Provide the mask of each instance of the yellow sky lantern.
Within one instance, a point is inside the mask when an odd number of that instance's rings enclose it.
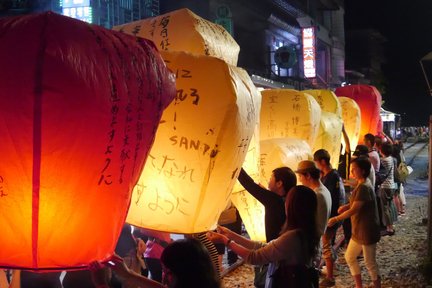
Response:
[[[315,89],[313,90],[303,90],[302,92],[306,93],[314,97],[316,101],[317,101],[322,110],[328,112],[341,116],[342,110],[342,108],[337,96],[330,90],[320,89]]]
[[[187,8],[177,10],[155,17],[145,19],[113,27],[112,29],[136,36],[149,39],[153,41],[160,51],[187,51],[193,54],[212,56],[222,59],[232,65],[236,66],[240,49],[239,45],[235,41],[229,33],[221,26],[200,17]]]
[[[313,152],[319,149],[324,149],[328,151],[331,157],[331,163],[334,168],[338,168],[339,159],[341,148],[341,137],[343,121],[342,120],[342,109],[338,98],[331,90],[304,90],[303,92],[310,94],[316,99],[322,110],[320,127],[317,138],[312,148]]]
[[[162,52],[163,57],[168,66],[176,75],[177,96],[164,112],[156,134],[156,138],[139,181],[133,192],[127,222],[136,226],[163,231],[178,233],[195,233],[214,229],[220,214],[228,203],[234,183],[245,158],[258,115],[259,94],[246,71],[230,65],[219,59],[213,57],[194,55],[182,52]]]
[[[263,205],[248,192],[245,190],[240,190],[242,191],[233,192],[232,199],[231,197],[233,203],[238,210],[250,238],[255,241],[266,242],[265,225],[264,221],[265,215],[265,209]]]
[[[359,107],[357,103],[353,99],[346,97],[338,97],[341,104],[342,110],[342,117],[345,129],[350,142],[350,151],[354,151],[358,143],[360,135],[361,121],[361,112]],[[343,137],[342,140],[343,142]]]
[[[261,91],[262,97],[262,106],[260,116],[260,140],[276,138],[295,138],[305,140],[311,148],[318,135],[320,122],[321,110],[316,100],[311,96],[301,91],[286,89],[271,89]]]
[[[237,181],[233,189],[231,200],[238,210],[249,236],[252,240],[265,242],[266,240],[264,220],[265,212],[264,206],[258,201],[248,192],[244,189],[242,185]],[[257,117],[257,122],[255,126],[255,131],[249,146],[245,161],[242,166],[249,175],[258,183],[260,179],[260,156],[259,133],[259,117]]]
[[[262,183],[268,183],[274,169],[279,167],[286,166],[294,170],[296,169],[299,162],[303,160],[312,160],[312,153],[311,149],[305,140],[290,138],[275,138],[260,141],[261,167],[261,179]]]

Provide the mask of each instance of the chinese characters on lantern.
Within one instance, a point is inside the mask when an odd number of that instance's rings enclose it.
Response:
[[[315,28],[313,27],[309,27],[307,28],[303,28],[302,31],[303,56],[304,74],[306,78],[312,78],[316,77],[316,63],[315,40]]]

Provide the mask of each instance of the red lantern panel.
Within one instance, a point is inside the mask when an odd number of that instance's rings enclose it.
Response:
[[[34,269],[59,269],[84,267],[93,260],[106,258],[112,254],[126,216],[132,189],[137,181],[154,138],[155,132],[163,110],[175,96],[174,80],[151,42],[144,40],[139,41],[132,37],[49,12],[0,20],[0,133],[2,137],[0,144],[0,189],[1,233],[0,266]]]
[[[338,87],[334,93],[338,96],[344,96],[355,100],[360,108],[361,112],[361,118],[360,141],[361,141],[364,135],[368,133],[373,133],[371,134],[376,135],[382,132],[382,124],[380,124],[381,119],[380,116],[380,110],[382,99],[380,92],[373,86],[365,85],[348,85],[350,86]]]

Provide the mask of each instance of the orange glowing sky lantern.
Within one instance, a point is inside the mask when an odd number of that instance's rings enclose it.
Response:
[[[350,142],[350,151],[354,151],[358,143],[360,134],[361,118],[361,112],[359,107],[357,103],[353,99],[346,97],[338,97],[341,104],[342,110],[342,116],[344,127]],[[346,145],[344,142],[342,137],[343,144]]]
[[[182,52],[161,52],[168,66],[177,76],[177,97],[164,112],[157,133],[155,141],[140,179],[134,191],[127,219],[128,223],[145,228],[177,233],[196,233],[214,229],[221,212],[228,203],[232,189],[245,158],[259,112],[259,94],[248,75],[244,70],[230,65],[219,59],[213,57],[194,55]]]
[[[156,45],[160,51],[186,51],[198,55],[202,55],[213,56],[222,59],[233,66],[237,65],[238,55],[240,50],[239,46],[229,33],[221,26],[200,17],[187,8],[177,10],[158,16],[116,26],[112,29],[140,37],[152,40]]]
[[[262,106],[260,116],[260,140],[276,138],[295,138],[305,140],[311,148],[318,135],[321,113],[321,109],[313,97],[301,91],[285,89],[271,89],[261,91],[262,97]]]
[[[318,136],[312,148],[312,153],[319,149],[324,149],[328,151],[331,157],[330,161],[333,167],[337,168],[339,161],[339,157],[341,149],[342,121],[342,109],[339,100],[333,92],[329,90],[305,90],[302,92],[312,95],[317,101],[321,108],[321,121]]]
[[[136,38],[49,12],[47,13],[0,19],[0,132],[2,136],[0,143],[1,160],[0,165],[0,228],[0,266],[38,270],[53,269],[83,268],[96,259],[105,259],[112,254],[125,219],[133,186],[137,181],[152,143],[162,112],[175,95],[174,77],[167,69],[162,59],[152,43],[144,40],[138,42]]]
[[[360,138],[359,140],[362,144],[364,135],[371,132],[374,136],[382,132],[382,124],[380,114],[380,110],[382,98],[380,93],[374,86],[364,85],[348,85],[350,86],[339,87],[335,90],[336,95],[350,98],[356,101],[361,111],[361,121]]]

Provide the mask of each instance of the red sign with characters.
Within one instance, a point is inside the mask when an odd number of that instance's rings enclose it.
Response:
[[[316,77],[316,60],[315,37],[315,27],[308,27],[306,28],[302,28],[302,36],[303,56],[303,60],[304,74],[306,78],[312,78]]]

